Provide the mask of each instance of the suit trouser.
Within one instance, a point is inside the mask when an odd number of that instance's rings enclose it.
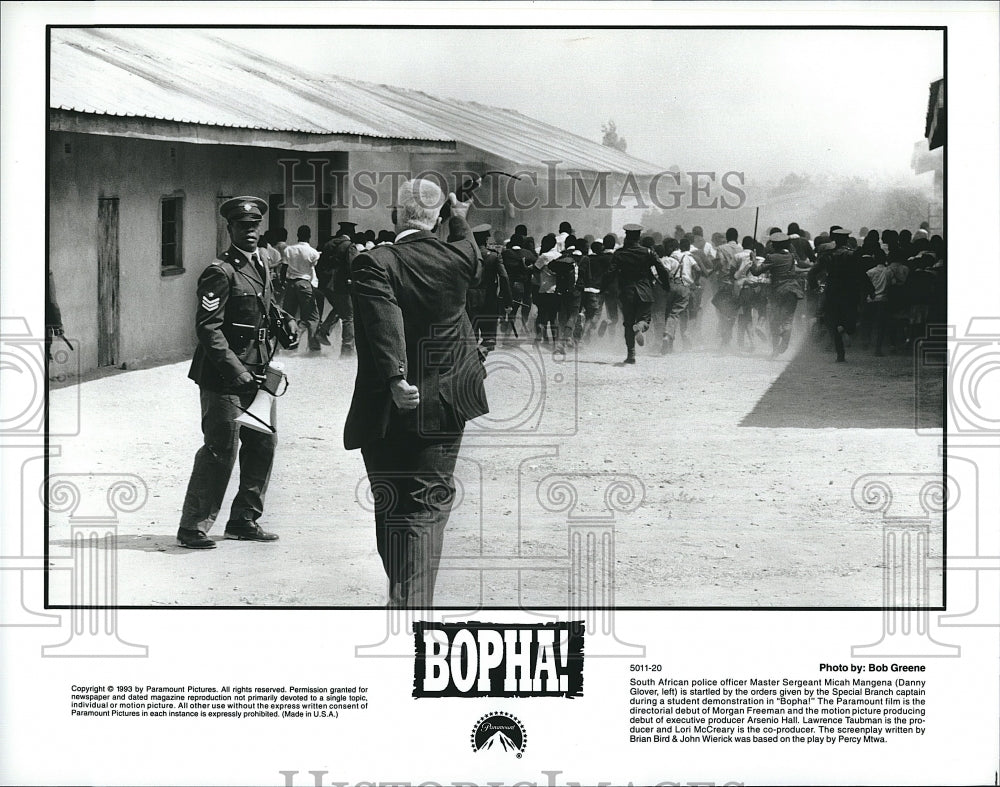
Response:
[[[254,400],[255,392],[241,395],[220,393],[200,388],[200,394],[204,443],[197,452],[183,505],[180,527],[207,533],[215,522],[238,454],[239,462],[239,488],[233,500],[227,525],[240,526],[256,522],[262,514],[265,495],[270,478],[277,439],[275,434],[257,431],[240,425],[234,421],[242,412],[239,407],[248,408]],[[271,424],[276,428],[276,402],[271,400]]]
[[[455,497],[454,470],[462,437],[460,429],[457,434],[430,438],[411,432],[391,432],[383,438],[370,442],[361,449],[374,499],[377,547],[389,582],[389,608],[419,608],[432,606],[434,589],[445,529]]]

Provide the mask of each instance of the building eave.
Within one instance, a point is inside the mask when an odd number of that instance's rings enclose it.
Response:
[[[166,119],[81,112],[53,107],[49,112],[49,130],[182,143],[262,147],[305,152],[400,151],[418,153],[451,152],[455,150],[455,142],[371,137],[354,134],[329,134],[245,128],[181,122]]]

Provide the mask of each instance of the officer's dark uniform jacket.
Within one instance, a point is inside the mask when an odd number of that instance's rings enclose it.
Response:
[[[669,287],[669,274],[656,255],[651,249],[640,245],[622,247],[615,251],[612,257],[609,274],[618,280],[618,292],[620,298],[633,297],[640,302],[654,302],[654,278],[651,268],[655,269],[662,286]]]
[[[502,309],[513,305],[508,271],[497,253],[489,249],[481,249],[482,261],[482,272],[478,282],[469,288],[467,295],[467,310],[472,317],[478,314],[498,314]]]
[[[231,246],[226,252],[208,266],[199,278],[197,289],[198,302],[195,325],[198,342],[188,376],[203,388],[218,392],[230,391],[238,376],[246,370],[256,375],[262,373],[273,353],[274,345],[269,317],[273,296],[272,286],[266,264],[263,273],[239,250]]]
[[[348,283],[350,279],[350,267],[351,261],[357,254],[357,249],[354,243],[348,238],[344,236],[335,236],[325,243],[315,269],[320,289],[329,289],[335,292],[345,295],[349,293]]]
[[[759,271],[769,273],[771,281],[771,291],[773,295],[781,296],[788,295],[800,299],[804,297],[801,279],[795,268],[795,257],[791,251],[774,251],[767,255],[764,262],[757,267]]]

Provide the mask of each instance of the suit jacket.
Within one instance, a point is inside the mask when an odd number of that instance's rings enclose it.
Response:
[[[466,310],[466,291],[481,278],[482,264],[478,246],[466,237],[447,244],[428,231],[420,231],[358,255],[351,264],[358,366],[353,397],[344,430],[345,448],[358,448],[397,429],[429,435],[453,433],[467,421],[489,412],[483,383],[485,373]],[[389,388],[390,381],[401,375],[420,390],[420,404],[414,411],[401,412],[394,405]]]
[[[197,285],[196,335],[199,341],[187,376],[202,387],[214,391],[224,391],[230,388],[238,376],[245,371],[261,373],[275,351],[270,324],[270,309],[273,299],[271,278],[265,262],[262,273],[233,245],[228,250],[203,271]]]

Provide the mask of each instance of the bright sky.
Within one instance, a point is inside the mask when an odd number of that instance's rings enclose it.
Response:
[[[632,154],[667,168],[747,171],[747,179],[774,179],[790,171],[838,173],[890,179],[909,178],[913,144],[923,136],[929,83],[943,75],[943,33],[936,30],[604,30],[600,29],[394,30],[230,30],[224,34],[247,44],[263,46],[269,53],[292,52],[299,66],[514,109],[599,141],[602,124],[613,117]]]

